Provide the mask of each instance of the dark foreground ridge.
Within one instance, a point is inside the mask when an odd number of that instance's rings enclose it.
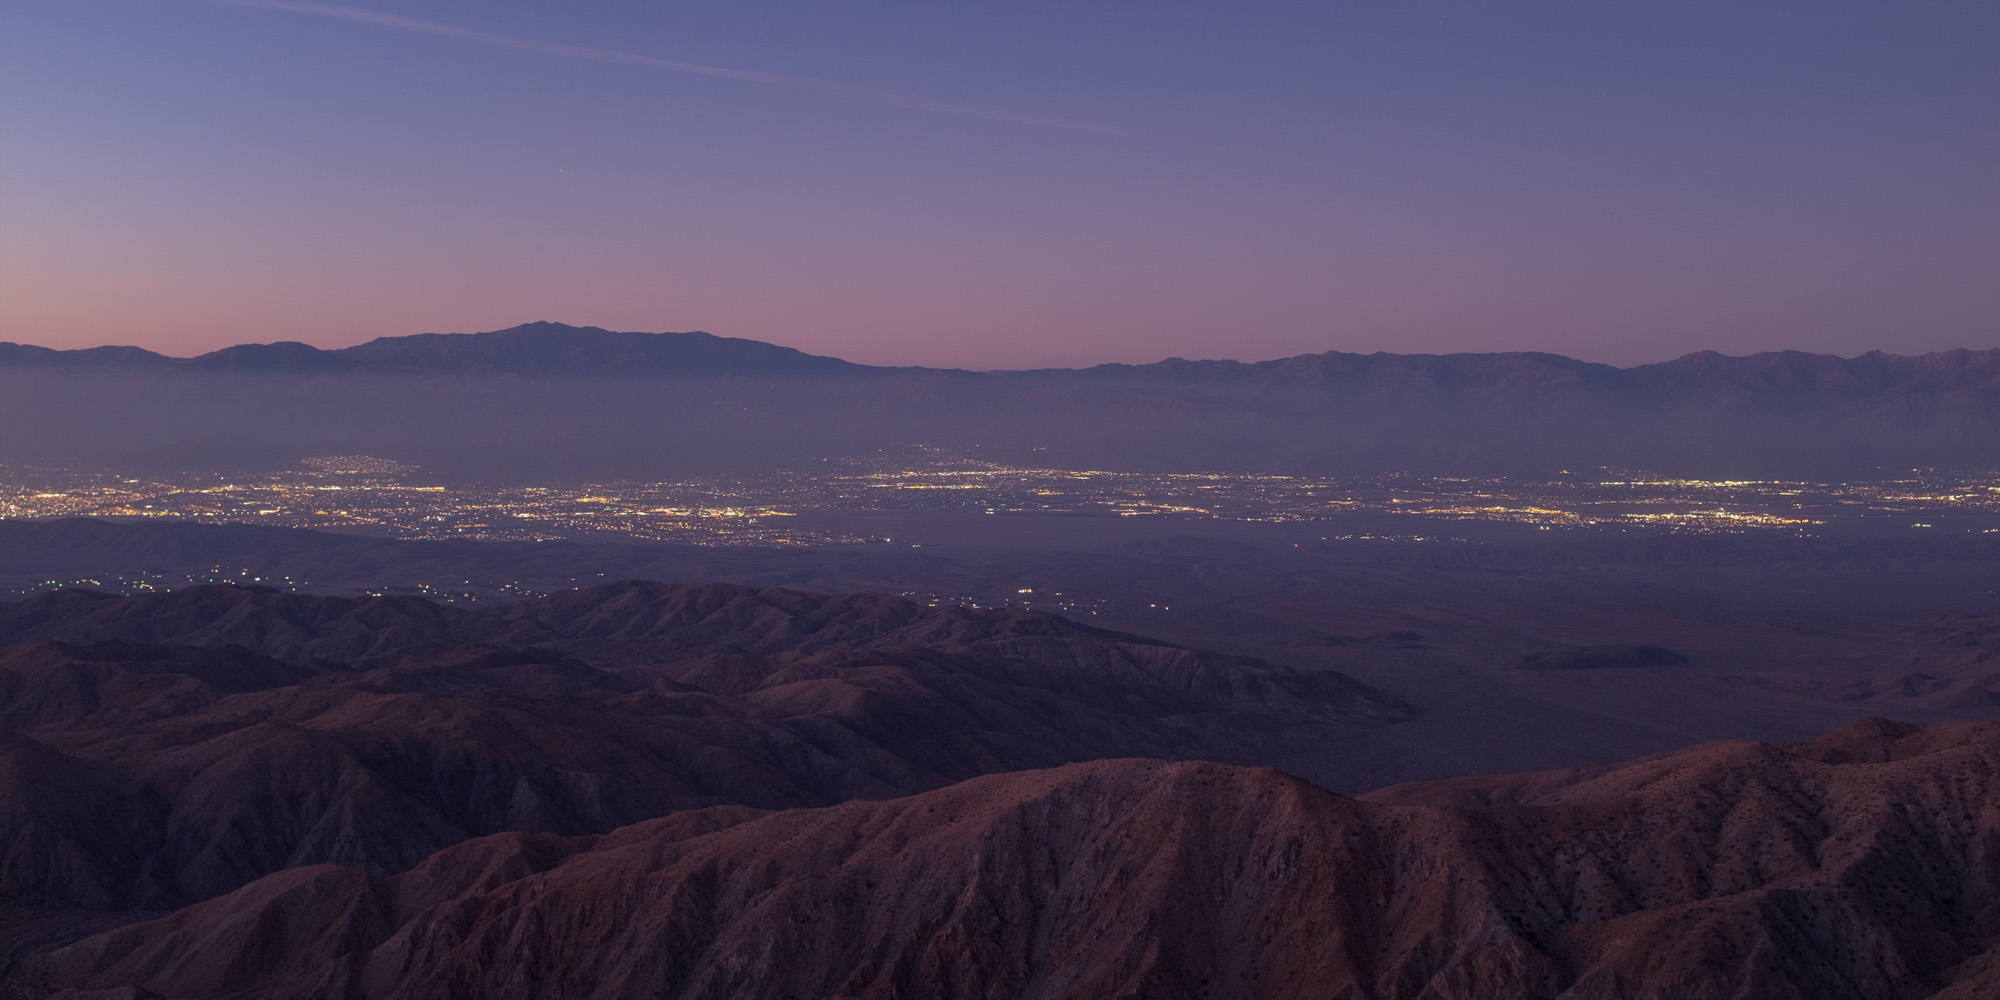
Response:
[[[1268,769],[1127,759],[984,777],[907,798],[768,813],[732,806],[676,814],[595,836],[508,833],[460,842],[390,877],[341,863],[290,867],[219,898],[27,954],[15,981],[83,996],[256,997],[1097,997],[1474,998],[1512,997],[1833,1000],[1888,997],[1975,1000],[2000,990],[2000,723],[1905,726],[1873,719],[1805,744],[1714,743],[1609,768],[1400,786],[1354,801]]]
[[[1332,671],[1307,672],[1084,626],[1049,614],[923,607],[883,595],[824,596],[777,589],[624,583],[556,595],[485,614],[411,598],[342,599],[218,585],[127,598],[82,591],[52,592],[0,611],[0,894],[20,905],[64,909],[172,909],[291,867],[334,862],[386,877],[466,838],[515,831],[567,836],[597,834],[653,817],[723,804],[779,809],[906,795],[980,775],[1115,756],[1271,761],[1332,736],[1409,717],[1401,701]]]
[[[1716,743],[1603,768],[1405,784],[1348,799],[1259,764],[1410,717],[1407,705],[1333,671],[1303,671],[1082,625],[1051,614],[922,606],[881,595],[625,582],[478,612],[400,596],[349,599],[217,585],[128,597],[62,590],[0,609],[0,996],[206,1000],[301,997],[1299,997],[1467,1000],[1490,998],[1986,998],[2000,985],[2000,723],[1861,723],[1805,744]]]
[[[243,345],[184,360],[127,347],[67,351],[0,343],[0,461],[140,467],[267,467],[309,455],[372,454],[457,476],[515,481],[598,476],[642,477],[695,466],[846,455],[925,444],[1038,467],[1334,473],[1405,469],[1459,473],[1539,472],[1604,465],[1713,476],[1868,475],[1920,466],[1985,467],[2000,464],[2000,350],[1839,357],[1785,351],[1732,358],[1711,352],[1625,369],[1533,352],[1438,355],[1322,353],[1258,362],[1180,360],[1068,370],[989,372],[863,366],[760,342],[692,333],[635,333],[535,322],[503,331],[385,338],[334,351],[291,342]]]

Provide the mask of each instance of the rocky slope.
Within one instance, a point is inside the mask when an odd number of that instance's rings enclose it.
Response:
[[[928,608],[877,595],[832,597],[779,590],[621,583],[482,614],[411,598],[340,599],[222,586],[129,597],[58,591],[0,611],[0,769],[0,896],[26,906],[177,907],[286,868],[332,861],[387,876],[463,839],[506,831],[589,835],[660,815],[724,804],[786,809],[902,795],[985,774],[1123,755],[1270,761],[1336,734],[1407,717],[1400,701],[1332,672],[1308,673],[1081,626],[1049,615]]]
[[[1990,997],[2000,986],[2000,724],[1904,726],[1872,720],[1803,744],[1718,743],[1602,769],[1409,785],[1349,800],[1274,771],[1119,759],[985,777],[908,798],[761,814],[735,807],[681,813],[591,838],[507,833],[460,843],[391,878],[332,864],[287,869],[208,902],[38,952],[15,982],[72,996],[269,997],[1261,997],[1857,1000]]]
[[[1842,686],[1838,695],[1851,701],[1878,701],[1894,705],[1924,705],[1951,708],[2000,708],[2000,657],[1996,657],[1996,647],[2000,647],[2000,615],[1948,619],[1904,631],[1911,647],[1900,663],[1876,676]]]

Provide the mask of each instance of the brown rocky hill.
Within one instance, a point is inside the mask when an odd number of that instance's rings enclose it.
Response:
[[[331,864],[289,869],[183,910],[40,951],[14,982],[70,996],[265,997],[1294,997],[1472,1000],[1500,997],[1820,1000],[1993,997],[2000,985],[2000,723],[1906,726],[1872,720],[1800,745],[1718,742],[1609,768],[1409,785],[1350,800],[1274,771],[1146,760],[1111,760],[981,778],[903,799],[761,814],[734,807],[683,813],[590,838],[509,833],[460,843],[391,878]]]
[[[414,597],[374,597],[357,599],[286,593],[270,587],[211,585],[128,597],[81,590],[51,591],[0,609],[0,643],[45,641],[166,643],[195,646],[238,646],[267,655],[296,659],[316,658],[352,663],[432,651],[454,644],[505,639],[521,644],[558,638],[554,633],[526,628],[498,619]]]
[[[1024,662],[1085,676],[1181,689],[1229,703],[1336,704],[1358,715],[1387,719],[1402,716],[1402,708],[1335,672],[1299,672],[1248,658],[1192,649],[1155,639],[1089,626],[1052,614],[1019,610],[924,606],[884,594],[821,595],[776,588],[624,582],[566,592],[512,606],[505,615],[527,628],[545,628],[563,637],[549,645],[602,663],[678,661],[723,652],[760,657],[824,654],[835,650],[950,649],[982,657]],[[699,674],[703,686],[744,683],[721,678],[710,665]]]
[[[990,773],[1125,755],[1263,761],[1410,714],[1398,700],[1332,672],[1310,673],[1081,626],[1047,615],[924,608],[882,596],[830,597],[787,591],[632,584],[610,586],[496,614],[465,611],[414,598],[346,600],[222,586],[124,598],[74,592],[46,595],[0,611],[0,646],[0,768],[13,777],[0,788],[0,898],[24,905],[56,907],[177,907],[301,864],[338,863],[387,876],[463,839],[507,831],[592,835],[656,816],[731,803],[775,810],[899,796]]]

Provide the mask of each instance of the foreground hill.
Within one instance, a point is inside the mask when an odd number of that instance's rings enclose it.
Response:
[[[922,607],[880,595],[825,596],[773,589],[621,583],[480,614],[413,598],[341,599],[217,585],[128,598],[66,590],[0,609],[0,703],[0,899],[54,908],[164,908],[204,899],[280,869],[333,861],[386,877],[462,839],[508,831],[577,836],[720,803],[782,809],[902,795],[996,772],[1123,756],[1270,761],[1344,733],[1409,717],[1401,701],[1335,672],[1305,672],[1079,625],[1051,615]]]
[[[1610,768],[1394,787],[1357,802],[1270,770],[1122,759],[980,778],[908,798],[765,814],[733,807],[673,815],[593,838],[507,834],[459,843],[388,879],[338,864],[293,868],[256,881],[229,895],[34,954],[14,981],[43,989],[127,989],[180,998],[327,997],[1299,997],[1464,1000],[1497,997],[1822,1000],[1993,997],[2000,984],[2000,724],[1904,726],[1873,720],[1804,744],[1715,743]]]
[[[1879,468],[2000,464],[2000,351],[1955,351],[1908,358],[1875,352],[1852,359],[1787,351],[1732,358],[1710,352],[1628,370],[1540,353],[1418,355],[1323,353],[1256,363],[1182,360],[1070,370],[983,372],[861,366],[764,343],[699,334],[647,334],[537,323],[490,333],[396,337],[329,352],[298,343],[241,345],[186,360],[123,347],[64,352],[0,343],[0,461],[151,467],[271,467],[309,455],[366,453],[418,464],[447,475],[497,479],[664,475],[698,465],[747,465],[924,444],[1056,467],[1341,473],[1407,469],[1452,472],[1514,472],[1603,465],[1714,475],[1872,474]]]

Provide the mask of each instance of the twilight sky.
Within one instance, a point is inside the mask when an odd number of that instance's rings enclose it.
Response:
[[[866,3],[358,0],[352,5],[186,0],[0,0],[0,339],[67,348],[117,342],[183,355],[241,342],[295,339],[330,347],[414,332],[488,330],[539,319],[639,330],[709,330],[867,362],[998,368],[1200,357],[1268,358],[1315,351],[1543,350],[1627,365],[1698,350],[1919,351],[2000,345],[2000,5],[1988,0],[1853,3],[1666,0],[1231,3],[1130,0]]]

